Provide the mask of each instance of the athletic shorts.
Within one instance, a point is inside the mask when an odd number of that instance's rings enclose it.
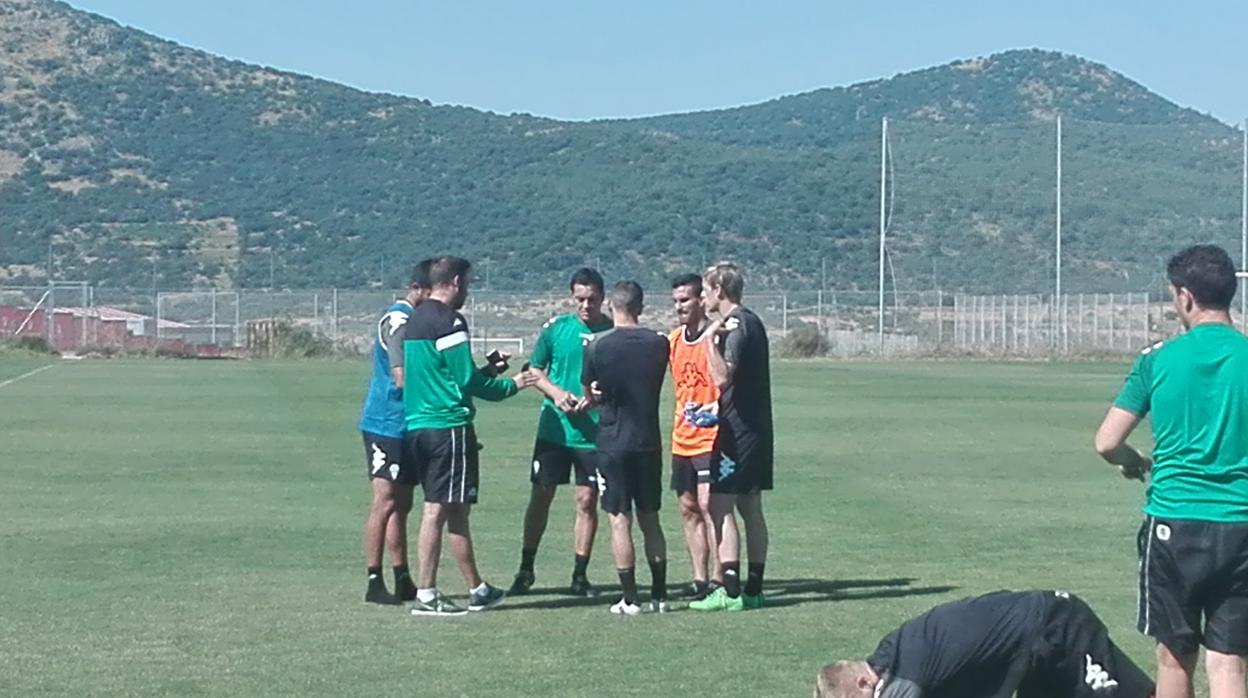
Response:
[[[698,485],[711,483],[711,467],[712,453],[705,453],[692,456],[673,455],[671,461],[671,489],[679,495],[689,493],[696,494]]]
[[[1248,655],[1248,525],[1184,520],[1163,520],[1148,515],[1141,528],[1138,539],[1140,562],[1138,629],[1180,655],[1193,655],[1202,644],[1210,650],[1233,655]]]
[[[659,512],[662,496],[662,459],[660,451],[598,452],[598,466],[597,481],[603,510],[610,514],[631,513],[634,507],[641,512]]]
[[[415,485],[419,480],[419,473],[414,464],[405,464],[403,456],[405,439],[381,436],[365,431],[363,437],[367,472],[370,479],[381,479],[405,485]]]
[[[479,482],[479,450],[473,426],[466,426],[443,429],[419,429],[408,432],[405,439],[404,457],[417,464],[420,471],[420,480],[427,503],[473,504],[477,502]]]
[[[735,433],[725,420],[720,422],[720,426],[711,456],[711,493],[738,495],[756,494],[773,488],[773,445],[771,436],[749,433]]]
[[[1156,690],[1152,679],[1113,643],[1104,624],[1088,605],[1076,596],[1055,592],[1055,599],[1046,612],[1042,632],[1022,665],[1016,665],[1019,676],[1016,697],[1021,698],[1053,698],[1057,696],[1069,696],[1073,698],[1150,698]]]
[[[538,438],[534,446],[530,481],[535,484],[539,483],[549,487],[568,483],[575,471],[575,483],[579,486],[596,486],[596,450],[587,448],[573,448]]]

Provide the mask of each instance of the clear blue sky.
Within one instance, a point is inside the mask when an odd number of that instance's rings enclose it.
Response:
[[[1011,48],[1037,47],[1073,53],[1106,64],[1180,104],[1238,124],[1248,113],[1248,0],[1181,2],[1154,0],[1093,0],[1034,2],[944,0],[739,2],[735,0],[631,0],[624,2],[561,0],[518,2],[366,0],[324,2],[313,0],[70,0],[73,5],[175,41],[232,58],[325,78],[354,86],[507,113],[520,112],[570,119],[667,113],[739,105],[826,86],[842,85]]]

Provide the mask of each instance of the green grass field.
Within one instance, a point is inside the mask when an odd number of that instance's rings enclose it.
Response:
[[[741,614],[612,617],[607,613],[613,594],[591,603],[559,595],[570,573],[571,492],[561,494],[537,564],[539,595],[509,600],[500,610],[456,619],[412,619],[404,610],[364,605],[360,537],[368,496],[356,423],[368,367],[365,362],[286,362],[68,361],[0,389],[0,695],[223,695],[584,696],[807,695],[816,668],[832,658],[865,656],[894,625],[940,601],[1001,588],[1063,588],[1079,593],[1101,614],[1120,643],[1151,672],[1150,644],[1134,632],[1135,538],[1143,490],[1100,463],[1090,449],[1091,433],[1127,369],[1125,364],[853,363],[779,363],[774,370],[778,445],[777,490],[767,499],[773,542],[768,569],[769,609]],[[477,424],[482,441],[482,500],[472,518],[482,571],[494,584],[507,585],[516,566],[537,400],[528,392],[502,405],[482,405]],[[689,577],[674,499],[663,510],[675,584]],[[599,586],[614,585],[605,526],[590,571]],[[0,359],[0,383],[40,365],[36,359]],[[440,586],[460,596],[466,592],[448,552]]]

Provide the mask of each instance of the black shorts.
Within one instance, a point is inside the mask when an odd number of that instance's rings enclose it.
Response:
[[[365,431],[363,437],[367,472],[370,479],[382,479],[400,484],[413,485],[419,481],[419,473],[413,464],[405,464],[403,456],[404,442],[403,438],[384,437]]]
[[[573,448],[538,438],[535,443],[534,447],[530,482],[550,487],[568,483],[575,471],[575,483],[579,486],[597,486],[596,470],[596,450],[587,448]]]
[[[711,493],[739,495],[756,494],[764,490],[771,490],[773,486],[773,440],[771,434],[758,434],[732,430],[725,419],[720,425],[711,459]]]
[[[598,487],[603,510],[610,514],[630,513],[635,505],[638,512],[659,512],[662,495],[662,458],[660,452],[656,451],[598,452]]]
[[[1218,652],[1235,655],[1248,655],[1248,525],[1184,520],[1163,520],[1148,516],[1142,525],[1138,539],[1140,566],[1138,629],[1180,655],[1193,655],[1201,645]]]
[[[479,450],[475,432],[472,426],[441,429],[420,429],[408,432],[405,439],[404,457],[417,465],[426,503],[472,504],[477,502],[479,482]]]
[[[1026,657],[1015,666],[1018,698],[1051,698],[1055,696],[1069,696],[1075,698],[1149,698],[1156,692],[1152,679],[1113,643],[1104,624],[1088,605],[1076,596],[1056,591],[1054,601],[1047,610],[1043,630]]]
[[[692,456],[673,455],[671,461],[671,489],[679,495],[690,493],[696,494],[698,485],[711,483],[711,467],[712,453],[705,453]]]

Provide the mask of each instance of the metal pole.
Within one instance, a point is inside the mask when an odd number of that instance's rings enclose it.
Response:
[[[943,344],[943,292],[939,288],[937,291],[937,347],[940,348]]]
[[[1114,305],[1114,294],[1108,294],[1109,316],[1109,341],[1108,346],[1111,351],[1115,348],[1115,320],[1114,316],[1115,312]]]
[[[884,340],[884,290],[885,256],[886,206],[886,188],[887,140],[888,122],[887,117],[883,117],[881,129],[880,178],[879,239],[878,296],[878,321],[877,330],[879,349],[883,352]]]
[[[241,291],[234,292],[235,304],[234,331],[234,347],[242,347],[241,326],[241,313],[240,311],[242,299]]]
[[[217,293],[215,289],[211,293],[211,309],[212,317],[211,321],[210,340],[211,344],[216,345],[217,341],[216,333],[217,329]]]
[[[782,294],[782,334],[787,335],[788,323],[787,294]]]
[[[1076,342],[1078,345],[1082,345],[1086,343],[1084,340],[1084,295],[1082,292],[1078,297],[1077,314],[1078,312],[1077,327]]]
[[[1054,294],[1055,312],[1062,292],[1061,276],[1062,260],[1062,129],[1062,120],[1059,114],[1056,120],[1056,170],[1055,261],[1055,289]],[[1057,346],[1057,338],[1055,332],[1053,345]]]

